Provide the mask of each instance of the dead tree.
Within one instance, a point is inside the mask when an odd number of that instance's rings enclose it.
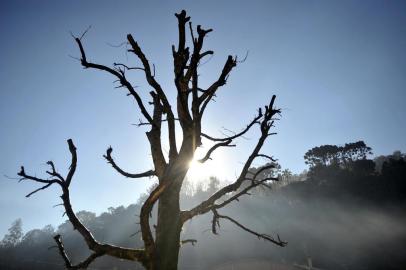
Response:
[[[145,120],[142,124],[150,126],[150,130],[146,134],[149,141],[154,168],[143,173],[128,173],[118,166],[112,156],[113,148],[108,148],[104,157],[117,172],[126,177],[132,178],[157,177],[158,183],[143,203],[140,213],[140,229],[144,247],[140,249],[125,248],[99,242],[77,217],[72,207],[69,188],[77,167],[77,154],[75,145],[71,139],[67,141],[71,157],[70,169],[66,176],[61,175],[56,169],[53,162],[49,161],[50,170],[46,171],[48,178],[41,178],[28,174],[22,166],[18,174],[22,180],[30,180],[44,185],[30,193],[27,197],[54,184],[59,185],[62,191],[61,197],[66,214],[73,226],[83,237],[92,253],[88,258],[78,264],[73,264],[65,251],[60,234],[54,237],[67,269],[76,269],[85,268],[97,258],[106,255],[141,263],[148,270],[177,269],[179,251],[181,244],[189,241],[180,239],[182,226],[194,217],[208,213],[212,213],[212,232],[216,234],[221,219],[227,220],[243,230],[265,240],[280,246],[287,244],[278,237],[258,233],[243,225],[233,218],[220,214],[220,209],[237,200],[251,189],[262,185],[267,186],[267,182],[277,178],[258,179],[259,172],[250,173],[249,169],[256,158],[260,157],[272,160],[270,156],[260,152],[263,145],[271,134],[270,130],[274,123],[275,117],[281,110],[274,108],[275,96],[272,96],[270,103],[259,110],[251,122],[240,132],[232,136],[221,138],[211,136],[201,131],[201,122],[205,111],[220,87],[226,84],[229,74],[238,63],[237,58],[229,55],[219,76],[209,87],[204,89],[199,86],[198,68],[202,59],[214,53],[210,50],[203,51],[203,44],[206,36],[213,29],[204,29],[198,24],[195,33],[187,13],[183,10],[177,14],[179,38],[177,48],[172,45],[174,80],[177,91],[177,103],[175,108],[171,106],[166,93],[155,77],[154,70],[141,48],[131,35],[126,35],[130,50],[141,63],[142,67],[130,67],[121,63],[116,63],[111,67],[89,61],[82,42],[83,36],[74,38],[79,48],[81,65],[86,69],[94,69],[111,74],[128,95],[133,97]],[[207,142],[212,141],[212,146],[199,162],[206,162],[215,150],[221,147],[233,146],[232,142],[255,127],[260,129],[260,137],[234,182],[220,189],[203,202],[188,210],[181,210],[179,203],[181,187],[189,168],[189,163],[194,155],[196,148],[202,145],[202,136]],[[152,100],[151,111],[127,77],[126,72],[134,69],[139,70],[145,74],[145,78],[152,90],[150,94]],[[163,127],[168,129],[169,152],[167,156],[163,153],[161,132]],[[150,221],[152,209],[157,203],[157,223],[154,230],[151,227]],[[186,46],[186,34],[190,30],[192,50]],[[178,146],[175,138],[178,131],[182,132],[182,143]],[[176,129],[176,121],[179,121],[180,128]]]

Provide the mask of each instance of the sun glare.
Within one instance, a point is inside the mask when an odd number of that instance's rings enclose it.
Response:
[[[200,180],[206,180],[211,176],[215,176],[219,178],[225,177],[224,171],[222,167],[223,162],[222,161],[221,156],[217,156],[212,160],[208,160],[204,163],[201,163],[197,160],[200,159],[203,151],[196,151],[194,158],[190,161],[189,166],[189,170],[187,174],[187,178],[192,182],[196,182]]]

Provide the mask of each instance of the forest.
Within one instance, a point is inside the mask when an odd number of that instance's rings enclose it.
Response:
[[[197,217],[186,224],[181,234],[181,245],[179,269],[258,269],[266,265],[267,269],[299,269],[294,266],[306,264],[306,259],[311,258],[315,269],[403,269],[406,264],[406,251],[404,247],[406,240],[406,155],[398,151],[386,156],[372,156],[372,149],[362,141],[339,145],[323,145],[312,148],[304,154],[304,161],[310,167],[301,174],[294,174],[276,162],[257,168],[251,168],[250,173],[259,174],[260,179],[278,177],[278,181],[268,181],[252,190],[224,209],[224,213],[234,217],[251,229],[263,233],[273,232],[289,243],[284,247],[279,247],[254,237],[225,220],[221,220],[218,227],[213,230],[210,216]],[[0,244],[0,269],[64,269],[64,264],[53,239],[54,235],[61,234],[64,238],[64,244],[73,262],[81,260],[90,255],[85,242],[68,220],[56,227],[48,225],[41,229],[34,229],[23,233],[23,220],[19,219],[12,224]],[[91,232],[97,240],[125,247],[143,247],[136,215],[147,195],[142,195],[135,204],[110,208],[100,215],[86,211],[76,213],[79,219]],[[213,177],[195,185],[191,180],[184,186],[181,195],[181,206],[192,205],[207,198],[225,184],[220,178]],[[141,265],[135,265],[131,262],[105,256],[96,260],[88,269],[143,269]],[[244,189],[243,184],[236,193]]]

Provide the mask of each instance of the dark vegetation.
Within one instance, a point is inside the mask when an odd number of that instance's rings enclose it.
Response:
[[[362,141],[341,146],[327,145],[313,148],[305,154],[305,160],[309,167],[309,172],[294,176],[289,170],[282,170],[275,162],[271,169],[252,168],[253,173],[259,172],[259,179],[279,176],[279,182],[267,181],[272,190],[264,186],[259,186],[249,192],[257,196],[242,196],[239,201],[224,208],[224,214],[237,217],[239,221],[258,231],[267,231],[271,228],[284,236],[290,244],[282,250],[240,232],[231,222],[223,222],[217,229],[221,234],[212,235],[212,218],[204,215],[185,226],[182,232],[182,238],[190,241],[185,241],[179,266],[180,269],[213,269],[217,266],[229,262],[264,260],[277,264],[290,266],[295,263],[303,263],[307,256],[312,256],[314,266],[324,269],[404,269],[406,265],[406,156],[398,151],[388,156],[381,156],[369,160],[371,149]],[[52,237],[56,234],[64,235],[64,243],[73,261],[79,261],[90,254],[81,236],[73,230],[71,223],[67,221],[55,229],[50,225],[43,228],[32,230],[22,235],[21,220],[16,220],[1,243],[0,254],[1,269],[64,269],[64,263],[58,252]],[[143,245],[139,232],[140,228],[136,216],[148,195],[140,196],[137,204],[126,207],[109,208],[107,212],[97,216],[93,213],[84,211],[77,213],[78,218],[85,224],[94,235],[96,239],[125,247],[139,247]],[[212,177],[206,185],[185,185],[181,198],[182,205],[192,205],[209,197],[219,189],[221,181]],[[112,257],[101,257],[89,269],[141,269],[141,267]],[[213,249],[213,238],[218,238]],[[243,184],[236,193],[244,189]]]

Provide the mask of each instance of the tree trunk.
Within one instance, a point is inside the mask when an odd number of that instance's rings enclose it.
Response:
[[[180,211],[179,200],[180,186],[173,186],[162,194],[158,203],[158,218],[156,230],[156,237],[157,261],[155,264],[157,270],[177,270],[180,245],[180,236],[182,225],[180,221]]]

